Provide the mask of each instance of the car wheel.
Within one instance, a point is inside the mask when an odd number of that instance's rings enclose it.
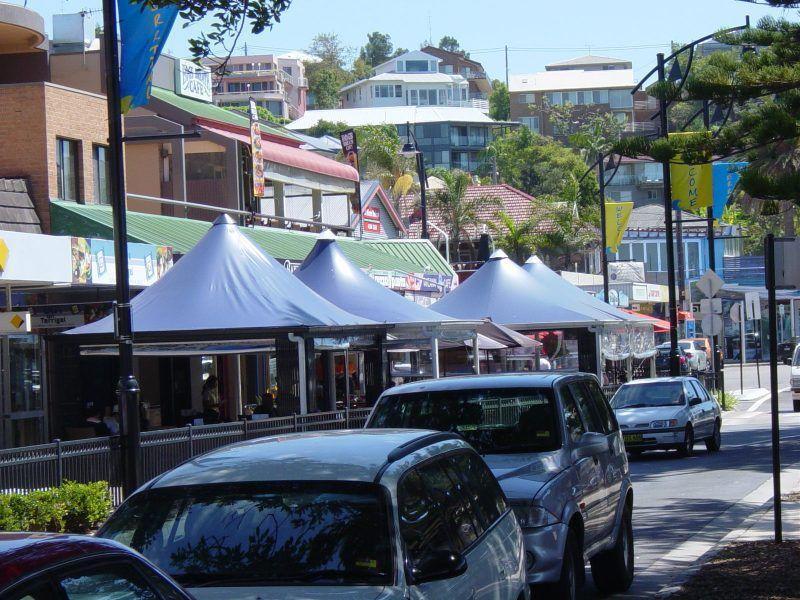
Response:
[[[720,450],[721,446],[721,424],[718,419],[715,423],[713,435],[705,440],[705,444],[708,451],[712,452],[716,452]]]
[[[693,454],[694,444],[694,433],[691,424],[687,424],[685,432],[685,436],[684,443],[679,446],[678,449],[680,456],[684,457],[688,457]]]
[[[559,582],[543,585],[537,588],[533,596],[538,597],[536,592],[540,593],[540,597],[555,600],[577,600],[583,597],[582,584],[584,566],[581,559],[582,553],[575,533],[570,529],[567,535]]]
[[[622,517],[618,537],[613,547],[595,556],[591,561],[592,576],[596,586],[603,594],[620,593],[627,591],[633,582],[634,574],[634,541],[632,525],[632,509],[626,505]]]

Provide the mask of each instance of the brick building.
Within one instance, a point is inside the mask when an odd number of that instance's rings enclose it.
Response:
[[[108,129],[105,97],[100,95],[45,82],[0,85],[0,111],[4,116],[0,123],[0,178],[25,178],[29,183],[29,194],[40,217],[44,231],[50,231],[49,201],[56,198],[69,199],[84,203],[108,203],[108,184],[106,156]]]

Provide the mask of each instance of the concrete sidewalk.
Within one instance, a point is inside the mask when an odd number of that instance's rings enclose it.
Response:
[[[716,543],[709,539],[704,529],[649,568],[677,571],[677,575],[656,593],[656,598],[667,598],[680,589],[682,584],[686,581],[704,564],[715,556],[725,547],[733,543],[769,540],[774,539],[773,498],[771,478],[728,510],[749,511],[748,515],[737,529],[731,531]],[[794,495],[791,499],[785,499],[782,503],[782,524],[784,540],[800,539],[800,472],[800,468],[792,468],[784,471],[781,476],[782,496]]]

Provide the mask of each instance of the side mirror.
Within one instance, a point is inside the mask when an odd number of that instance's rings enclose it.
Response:
[[[696,406],[702,403],[702,399],[697,397],[694,397],[689,400],[689,406]]]
[[[609,444],[608,440],[604,434],[596,432],[587,432],[582,434],[580,438],[576,443],[572,453],[573,462],[586,458],[592,457],[609,450]]]
[[[789,357],[784,357],[783,362],[786,365],[791,366],[792,362],[792,359]]]
[[[417,564],[409,568],[412,581],[414,585],[430,582],[450,579],[458,576],[466,572],[468,566],[465,558],[462,554],[446,550],[437,550],[429,553],[420,559]]]

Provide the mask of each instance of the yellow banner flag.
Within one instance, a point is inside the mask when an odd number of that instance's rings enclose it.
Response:
[[[676,164],[670,164],[671,185],[673,204],[677,208],[697,214],[704,215],[707,207],[712,206],[713,200],[712,165],[707,163],[698,165]]]
[[[606,220],[606,251],[616,253],[621,242],[634,206],[634,202],[605,202]]]

